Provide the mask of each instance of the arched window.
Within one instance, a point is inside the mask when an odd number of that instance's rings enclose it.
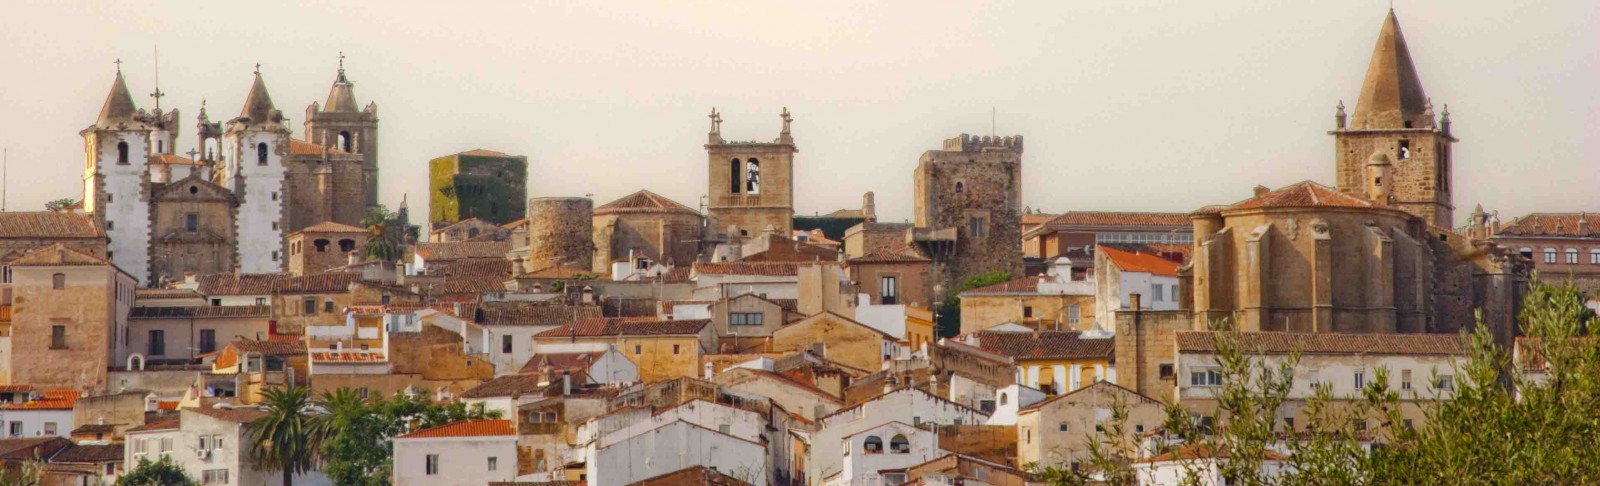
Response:
[[[1590,249],[1590,264],[1595,264],[1600,265],[1600,249]]]
[[[1557,262],[1557,253],[1556,249],[1552,248],[1546,248],[1544,251],[1544,263],[1552,264]]]
[[[258,143],[257,148],[258,161],[258,165],[267,165],[268,161],[268,148],[267,144],[263,142],[264,143]]]
[[[1578,256],[1578,249],[1570,248],[1565,250],[1565,264],[1575,264],[1579,263]]]
[[[1008,395],[1005,393],[1001,393],[999,399],[999,404],[1003,406],[1008,404]]]
[[[318,239],[313,242],[317,252],[325,252],[330,242],[326,239]]]
[[[868,436],[864,443],[864,452],[868,454],[875,454],[883,452],[883,444],[881,438],[874,436]]]
[[[1522,247],[1519,251],[1523,257],[1527,258],[1531,261],[1533,260],[1534,256],[1532,248],[1526,247]]]
[[[955,184],[955,192],[960,193],[964,192],[964,183],[958,180]]]
[[[353,153],[352,149],[353,145],[353,138],[348,131],[341,131],[338,136],[338,147],[343,151],[349,153]]]
[[[350,239],[339,239],[339,245],[341,252],[349,252],[355,250],[356,244],[354,240]]]
[[[468,229],[468,238],[476,238],[479,234],[479,228],[473,227]]]
[[[735,158],[730,161],[730,191],[735,194],[740,193],[742,182],[742,173],[743,165],[740,160]]]
[[[746,186],[748,194],[760,194],[760,161],[754,158],[750,158],[747,163],[747,171]]]
[[[125,142],[118,142],[117,146],[118,156],[118,165],[125,165],[129,164],[129,145]]]
[[[65,288],[66,282],[66,278],[65,274],[61,273],[56,273],[52,275],[52,288],[56,290],[60,290]]]
[[[890,442],[890,452],[897,454],[908,454],[910,451],[909,440],[903,435],[895,435]]]

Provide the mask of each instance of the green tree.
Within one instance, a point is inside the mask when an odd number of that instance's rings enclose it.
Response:
[[[960,333],[960,293],[972,289],[1006,282],[1012,278],[1010,272],[1002,270],[995,270],[970,277],[948,293],[944,300],[936,307],[937,315],[936,324],[939,337],[951,337]]]
[[[372,208],[360,223],[370,231],[369,239],[364,248],[368,258],[384,261],[394,261],[401,258],[401,243],[395,232],[389,228],[390,223],[395,219],[396,215],[381,204]]]
[[[322,444],[322,454],[325,461],[324,471],[336,485],[378,486],[390,484],[393,451],[392,438],[412,431],[439,426],[461,420],[501,418],[499,411],[487,411],[482,404],[467,405],[462,403],[434,404],[417,397],[397,394],[387,399],[363,399],[350,389],[339,389],[323,395],[322,402],[329,412],[327,437]]]
[[[163,455],[158,461],[152,462],[146,458],[140,458],[138,464],[117,480],[115,486],[181,486],[198,485],[198,483],[189,477],[184,469],[173,462],[170,456]]]
[[[69,207],[76,204],[77,200],[72,198],[62,198],[49,201],[45,204],[46,210],[54,212],[60,212],[67,211]]]
[[[267,415],[245,425],[245,430],[251,444],[249,455],[255,467],[260,470],[281,472],[283,486],[292,486],[294,475],[314,470],[321,459],[320,449],[327,430],[327,418],[314,411],[311,391],[304,387],[291,386],[286,388],[271,388],[263,392],[262,406]]]

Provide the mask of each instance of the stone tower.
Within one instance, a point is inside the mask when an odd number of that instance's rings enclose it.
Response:
[[[306,109],[304,132],[309,142],[322,147],[328,147],[345,153],[361,155],[363,160],[361,195],[357,201],[348,201],[370,208],[378,204],[378,120],[376,103],[371,103],[359,109],[353,90],[353,83],[349,81],[346,75],[341,54],[339,70],[325,103],[320,106],[314,102]]]
[[[1021,214],[1020,210],[1023,141],[1022,137],[979,137],[963,134],[958,137],[945,140],[941,149],[923,153],[914,174],[915,194],[915,225],[912,241],[934,259],[935,301],[943,299],[945,292],[972,276],[991,271],[1009,271],[1013,277],[1022,277]]]
[[[711,127],[706,148],[708,156],[708,214],[711,233],[730,239],[758,235],[770,229],[781,235],[790,235],[793,227],[793,159],[797,149],[790,131],[792,118],[786,107],[781,114],[782,128],[777,139],[771,142],[724,141],[720,132],[721,118],[714,108],[711,114]]]
[[[109,240],[108,257],[114,264],[143,282],[150,278],[149,255],[151,232],[149,158],[153,153],[152,141],[159,139],[157,128],[146,113],[137,110],[119,68],[96,123],[79,132],[85,141],[86,159],[83,210],[94,217],[104,229]]]
[[[237,259],[241,271],[248,273],[280,272],[285,266],[284,230],[286,198],[284,194],[284,160],[289,144],[289,130],[281,111],[275,108],[266,89],[258,68],[241,114],[227,123],[223,138],[225,158],[220,178],[224,186],[234,193],[239,205],[235,225],[238,240]]]
[[[1395,15],[1391,9],[1384,21],[1362,87],[1353,117],[1347,116],[1341,101],[1336,116],[1336,129],[1329,133],[1335,136],[1337,167],[1337,187],[1341,192],[1363,198],[1370,198],[1369,183],[1382,182],[1388,201],[1373,201],[1415,214],[1431,225],[1447,228],[1453,227],[1453,205],[1451,193],[1452,161],[1452,144],[1457,140],[1451,135],[1448,108],[1444,110],[1442,119],[1437,120],[1431,102],[1425,93]],[[1392,164],[1386,171],[1389,177],[1383,181],[1368,181],[1368,161],[1378,152],[1386,153]]]

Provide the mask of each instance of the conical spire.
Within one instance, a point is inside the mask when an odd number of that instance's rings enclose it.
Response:
[[[121,121],[125,122],[133,120],[136,113],[136,108],[119,68],[112,87],[106,99],[96,124],[107,125],[113,122]]]
[[[353,93],[353,83],[349,82],[346,76],[343,64],[344,57],[341,51],[339,69],[337,75],[323,108],[324,112],[346,112],[353,113],[358,111],[356,100]]]
[[[271,121],[276,110],[270,98],[259,70],[259,65],[257,65],[258,70],[256,71],[253,84],[247,98],[240,116],[248,118],[252,121],[257,123]]]
[[[1366,75],[1354,115],[1353,126],[1359,129],[1428,128],[1433,127],[1433,120],[1424,114],[1427,100],[1394,12],[1390,9],[1381,29]]]

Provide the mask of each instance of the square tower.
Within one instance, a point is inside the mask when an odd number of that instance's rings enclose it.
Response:
[[[1372,194],[1383,194],[1386,200],[1375,202],[1415,214],[1434,226],[1453,228],[1452,169],[1452,146],[1456,139],[1451,135],[1448,108],[1437,121],[1431,102],[1424,91],[1392,9],[1385,20],[1367,72],[1353,118],[1347,117],[1341,101],[1336,116],[1336,129],[1329,133],[1335,136],[1337,168],[1337,188],[1344,193],[1370,200]],[[1369,167],[1368,161],[1379,154],[1385,155],[1393,163],[1382,177]],[[1375,186],[1381,186],[1382,190],[1374,192]]]
[[[711,116],[712,124],[706,149],[708,156],[708,214],[711,233],[730,239],[758,235],[769,230],[787,237],[793,229],[793,159],[797,149],[790,131],[792,118],[785,107],[781,114],[782,128],[779,137],[771,142],[724,141],[720,133],[721,116],[713,109]]]
[[[238,262],[241,271],[248,273],[275,273],[285,269],[286,207],[289,203],[285,193],[285,157],[289,147],[289,131],[281,112],[273,106],[258,70],[240,116],[229,121],[224,136],[225,147],[224,170],[220,177],[225,187],[233,192],[238,201],[236,227]]]
[[[150,258],[151,224],[150,201],[151,187],[149,159],[157,153],[151,142],[158,131],[148,114],[136,108],[122,75],[119,70],[99,116],[94,124],[80,132],[85,142],[86,164],[83,178],[84,188],[83,210],[94,217],[104,229],[109,242],[107,251],[111,261],[143,282],[151,280]]]
[[[945,140],[941,149],[923,153],[914,174],[915,194],[915,228],[913,238],[934,261],[936,270],[935,301],[943,299],[944,292],[970,277],[990,271],[1008,271],[1016,278],[1022,274],[1021,214],[1020,210],[1023,137],[979,137],[963,134],[958,137]]]

